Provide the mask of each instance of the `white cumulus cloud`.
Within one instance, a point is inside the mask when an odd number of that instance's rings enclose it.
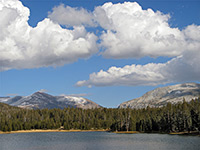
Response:
[[[53,8],[52,12],[49,12],[49,13],[48,17],[52,20],[60,24],[68,26],[86,25],[91,26],[95,26],[93,14],[85,9],[83,8],[75,8],[68,6],[64,6],[64,4],[62,4]]]
[[[129,65],[122,67],[124,68],[116,67],[112,67],[105,71],[102,70],[96,73],[94,73],[90,74],[90,76],[88,80],[79,81],[75,84],[78,86],[86,86],[90,87],[95,86],[128,86],[149,85],[154,86],[156,85],[169,83],[176,82],[197,81],[200,81],[200,68],[199,63],[200,57],[200,53],[196,51],[188,54],[187,56],[182,57],[184,56],[177,57],[171,60],[166,63],[158,63],[160,64],[151,63],[144,65]]]
[[[79,81],[75,84],[78,86],[89,86],[87,87],[96,86],[126,86],[149,85],[156,85],[177,82],[200,81],[200,64],[199,66],[200,58],[200,39],[199,35],[200,31],[200,26],[191,25],[184,30],[184,34],[188,37],[186,40],[191,42],[188,45],[189,49],[185,51],[180,55],[176,57],[165,63],[151,63],[144,65],[127,65],[122,68],[118,67],[112,67],[105,71],[102,70],[96,73],[91,73],[88,80]]]
[[[165,56],[172,57],[181,55],[184,51],[190,49],[191,46],[195,46],[199,44],[199,42],[194,40],[192,36],[191,40],[187,40],[190,36],[190,34],[195,34],[190,31],[187,32],[179,30],[178,28],[171,28],[169,24],[170,14],[164,14],[160,11],[156,11],[156,12],[151,9],[143,10],[139,4],[135,2],[127,2],[115,4],[110,3],[106,3],[102,6],[97,7],[94,11],[96,18],[101,27],[105,29],[100,38],[101,40],[101,45],[104,50],[102,53],[103,56],[107,58],[114,58],[118,59],[123,58],[139,58],[147,56],[154,57]],[[196,31],[192,28],[188,29],[189,30]],[[195,37],[199,37],[198,32]]]
[[[19,0],[0,0],[0,65],[0,70],[16,69],[29,68],[64,65],[64,64],[73,62],[80,58],[87,58],[98,51],[96,43],[97,37],[92,33],[88,33],[83,26],[75,26],[72,30],[64,29],[58,24],[53,22],[47,18],[37,24],[36,28],[29,26],[28,21],[30,13],[29,9],[22,4]]]
[[[90,74],[89,79],[87,80],[79,81],[75,84],[78,86],[126,86],[149,85],[153,85],[164,84],[173,82],[200,81],[200,26],[194,25],[190,25],[181,30],[177,28],[173,28],[168,24],[170,16],[157,11],[156,13],[151,9],[143,10],[139,3],[125,2],[116,4],[106,3],[102,6],[96,7],[94,13],[97,21],[101,27],[105,29],[100,38],[101,42],[100,44],[104,49],[102,52],[103,57],[120,59],[121,58],[139,58],[147,56],[154,57],[165,56],[173,58],[165,63],[151,63],[144,65],[128,65],[121,68],[113,66],[107,70],[100,70],[99,72]]]
[[[199,43],[194,37],[198,38],[199,34],[195,32],[195,26],[182,30],[175,28],[170,27],[169,23],[170,15],[157,11],[156,12],[151,9],[144,10],[137,2],[127,2],[114,4],[109,2],[101,6],[96,7],[93,12],[87,10],[83,8],[73,8],[69,6],[65,6],[62,4],[58,6],[53,8],[53,11],[49,13],[49,18],[54,21],[60,24],[68,26],[80,25],[93,26],[91,27],[102,26],[103,31],[99,37],[100,39],[100,48],[102,48],[101,54],[107,58],[121,59],[126,58],[141,58],[146,56],[153,57],[165,56],[169,57],[173,57],[181,55],[184,51],[188,50],[192,47],[197,47]]]
[[[164,63],[151,63],[144,65],[129,65],[122,67],[112,67],[105,71],[102,70],[96,73],[91,74],[89,79],[77,82],[76,86],[105,86],[126,85],[130,86],[143,85],[152,85],[163,84],[172,82],[193,81],[200,81],[200,67],[199,63],[200,57],[200,26],[192,24],[186,27],[182,30],[170,27],[169,23],[170,15],[157,11],[156,12],[151,9],[144,10],[137,2],[127,2],[115,4],[110,2],[96,8],[91,12],[83,8],[74,8],[67,6],[61,5],[53,8],[52,12],[49,12],[49,17],[38,23],[36,27],[31,27],[28,23],[30,12],[28,8],[22,5],[19,0],[0,0],[0,70],[31,68],[62,65],[73,62],[80,58],[88,58],[93,54],[98,52],[97,41],[100,41],[101,54],[107,58],[121,59],[124,58],[141,58],[146,56],[153,57],[166,56],[174,59]],[[99,38],[93,33],[87,32],[84,26],[96,27],[101,26],[103,30]],[[64,29],[59,24],[74,28],[71,29]]]

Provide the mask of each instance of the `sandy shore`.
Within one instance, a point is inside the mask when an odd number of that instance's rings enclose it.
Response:
[[[44,130],[40,129],[34,129],[30,130],[20,130],[16,131],[4,132],[0,131],[0,134],[6,134],[21,133],[30,133],[45,132],[108,132],[109,130],[102,129],[100,130],[68,130],[52,129],[53,130],[49,129]],[[200,136],[199,132],[193,131],[189,133],[187,132],[175,132],[169,133],[167,134],[174,135],[195,135]],[[110,133],[123,134],[139,134],[144,133],[146,132],[132,131],[115,131],[117,132],[112,132]],[[157,133],[159,134],[159,132],[154,132]]]
[[[104,129],[100,130],[66,130],[52,129],[53,130],[49,129],[45,130],[38,129],[35,129],[31,130],[20,130],[16,131],[4,132],[0,131],[0,134],[5,134],[20,133],[30,133],[45,132],[104,132],[109,130],[102,130]]]
[[[140,133],[142,132],[134,131],[116,131],[112,133],[123,134],[135,134]]]

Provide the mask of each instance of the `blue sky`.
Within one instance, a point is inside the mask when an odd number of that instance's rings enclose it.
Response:
[[[146,92],[155,88],[179,83],[190,82],[199,82],[200,67],[198,66],[200,55],[200,38],[198,33],[200,33],[200,1],[196,0],[147,0],[129,1],[125,1],[81,0],[21,0],[22,4],[16,5],[8,5],[0,0],[0,12],[3,17],[0,21],[1,32],[0,41],[3,46],[0,46],[0,64],[1,68],[0,77],[0,96],[17,95],[29,95],[44,88],[49,94],[56,95],[80,95],[89,99],[105,107],[115,107],[125,101],[142,96]],[[62,44],[55,42],[58,38],[63,40],[60,42],[69,43],[65,48]],[[28,10],[23,8],[26,7],[30,10],[30,15],[28,20]],[[18,0],[8,0],[17,4]],[[138,9],[139,13],[131,11]],[[9,47],[12,43],[15,47]],[[81,46],[81,48],[77,48],[77,44]],[[5,42],[6,38],[11,40]],[[54,34],[58,29],[59,33]],[[128,13],[123,13],[124,9]],[[102,15],[102,11],[107,13]],[[72,37],[72,41],[67,40]],[[150,8],[152,10],[145,11]]]

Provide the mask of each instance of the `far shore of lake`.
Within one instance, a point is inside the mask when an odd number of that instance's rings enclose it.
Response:
[[[33,129],[31,130],[25,130],[11,131],[4,132],[0,131],[0,134],[5,134],[20,133],[30,133],[45,132],[104,132],[109,130],[100,129],[98,130],[67,130],[53,129]]]
[[[51,132],[109,132],[119,134],[138,134],[147,133],[152,134],[154,133],[161,134],[178,135],[191,135],[200,136],[200,133],[196,131],[186,132],[173,132],[167,133],[151,132],[147,132],[131,131],[112,131],[103,129],[91,130],[79,130],[75,129],[69,130],[51,129],[34,129],[30,130],[24,130],[12,131],[8,131],[6,132],[0,131],[0,134],[5,134],[22,133],[34,133]]]
[[[188,131],[182,132],[172,132],[168,133],[160,132],[146,132],[132,131],[115,131],[112,133],[121,134],[140,134],[144,133],[155,134],[153,133],[158,134],[162,134],[177,135],[193,135],[200,136],[200,132],[196,131],[186,132]]]
[[[168,133],[171,135],[195,135],[200,136],[200,132],[196,131],[192,131],[188,132],[174,132]]]

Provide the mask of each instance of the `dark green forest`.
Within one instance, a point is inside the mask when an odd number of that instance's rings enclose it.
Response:
[[[72,108],[58,109],[47,109],[35,110],[23,109],[15,107],[0,103],[0,130],[5,132],[6,131],[26,130],[35,129],[58,129],[62,126],[67,130],[73,129],[90,130],[100,129],[104,129],[112,131],[129,131],[152,132],[168,133],[173,132],[185,132],[196,131],[200,132],[200,98],[192,101],[188,103],[184,101],[182,103],[174,104],[169,103],[165,106],[161,108],[152,108],[148,107],[144,109],[134,109],[126,108],[128,109],[109,108],[87,109]]]

